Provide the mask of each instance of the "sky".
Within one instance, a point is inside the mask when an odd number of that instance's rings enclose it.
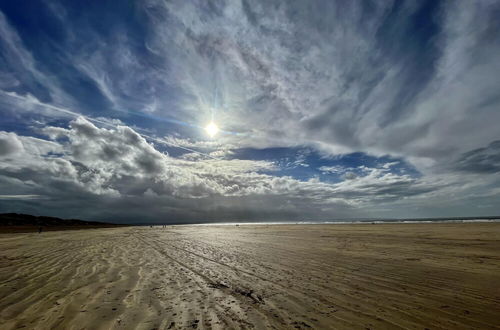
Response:
[[[270,0],[184,1],[75,1],[27,1],[0,1],[0,211],[130,223],[168,223],[247,221],[317,221],[365,218],[402,218],[500,215],[500,0],[419,1],[274,1]],[[212,122],[219,132],[212,136],[204,129]]]

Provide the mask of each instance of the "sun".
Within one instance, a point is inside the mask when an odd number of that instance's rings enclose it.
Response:
[[[210,122],[205,128],[206,133],[212,138],[219,132],[219,128],[218,127],[214,122]]]

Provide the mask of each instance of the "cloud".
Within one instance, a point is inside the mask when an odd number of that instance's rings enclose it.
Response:
[[[341,177],[345,180],[352,180],[358,177],[357,176],[355,173],[351,172],[347,172]]]
[[[500,172],[500,141],[494,141],[484,148],[479,148],[462,154],[460,158],[452,165],[454,168],[456,170],[475,173],[495,173]]]
[[[16,134],[12,133],[4,132],[0,132],[0,157],[4,157],[15,153],[20,152],[23,150],[23,146],[19,139],[18,139]]]
[[[58,54],[56,64],[45,50],[30,49],[2,14],[2,30],[8,62],[5,68],[17,68],[25,73],[5,72],[6,77],[17,77],[15,84],[25,87],[10,90],[34,95],[36,99],[87,115],[106,112],[106,117],[118,117],[127,121],[136,113],[204,127],[213,115],[222,129],[246,134],[221,136],[218,142],[232,146],[262,148],[278,146],[289,147],[308,145],[330,155],[353,152],[364,152],[376,155],[388,154],[410,160],[422,171],[465,152],[488,144],[498,138],[494,124],[499,119],[497,89],[500,81],[495,69],[500,69],[496,56],[500,47],[494,40],[496,3],[485,1],[480,4],[423,2],[384,2],[368,5],[362,1],[343,3],[318,2],[306,5],[292,0],[277,6],[264,2],[229,2],[212,6],[181,1],[166,2],[150,0],[126,8],[116,5],[110,31],[96,31],[92,23],[101,13],[95,17],[83,12],[77,25],[72,7],[54,3],[49,9],[64,27],[64,43],[49,54]],[[177,139],[197,145],[207,144],[195,130],[174,125],[167,128],[185,134]],[[76,40],[77,35],[94,45],[83,49]],[[120,14],[129,14],[129,9],[135,12],[126,23]],[[39,66],[32,52],[45,63]],[[26,103],[19,103],[19,108],[29,108]],[[62,69],[64,74],[51,74]],[[478,124],[485,128],[477,131]]]
[[[132,213],[132,208],[155,204],[153,213],[194,219],[224,214],[228,217],[296,215],[369,214],[376,203],[392,203],[395,213],[406,211],[408,205],[433,204],[437,196],[455,206],[460,206],[466,193],[495,199],[494,184],[498,182],[498,139],[500,70],[497,14],[500,7],[497,1],[467,2],[408,1],[378,2],[287,1],[277,5],[267,1],[233,1],[216,3],[149,0],[126,6],[116,1],[106,11],[82,11],[68,3],[55,1],[44,7],[36,4],[20,16],[29,22],[31,12],[39,13],[39,28],[24,27],[6,5],[0,11],[0,110],[4,119],[1,130],[18,132],[0,134],[2,189],[15,190],[12,195],[43,195],[48,208],[77,212],[78,204],[120,207]],[[315,165],[307,154],[281,161],[238,159],[238,150],[262,150],[276,147],[314,150],[327,159],[353,153],[397,159],[401,162],[366,166]],[[213,119],[224,132],[209,141],[201,128]],[[319,171],[314,179],[285,176],[307,168]],[[414,165],[420,175],[403,175],[400,164]],[[27,136],[43,133],[53,141]],[[336,182],[321,182],[325,176],[335,177]]]
[[[0,199],[7,200],[23,199],[26,200],[36,199],[43,198],[42,196],[38,195],[0,195]]]
[[[426,158],[438,162],[489,142],[499,137],[489,120],[484,131],[475,130],[482,118],[498,118],[496,88],[500,82],[492,69],[499,65],[495,55],[499,44],[488,42],[495,20],[491,13],[496,6],[487,2],[476,5],[461,3],[438,3],[433,1],[398,3],[385,2],[370,6],[354,1],[347,4],[332,4],[325,2],[305,5],[291,1],[279,6],[263,3],[232,2],[216,8],[207,8],[201,5],[172,2],[167,4],[151,1],[143,9],[156,27],[149,36],[148,44],[157,54],[164,54],[175,67],[175,78],[182,82],[181,88],[194,97],[184,101],[193,103],[192,111],[203,112],[212,101],[214,82],[224,92],[218,101],[232,110],[220,113],[221,121],[235,131],[252,133],[252,139],[237,140],[237,144],[255,147],[310,145],[332,154],[362,151],[377,155],[389,154],[412,159],[425,170]],[[178,52],[169,46],[173,39],[178,46]],[[474,64],[474,56],[480,56],[482,62]],[[191,107],[186,104],[185,111],[190,114]],[[458,132],[468,131],[467,138]],[[171,20],[159,20],[164,15]]]
[[[266,161],[231,159],[200,159],[190,160],[172,157],[158,150],[138,133],[125,125],[114,128],[99,128],[81,116],[71,122],[69,128],[48,127],[43,131],[56,141],[49,141],[8,133],[9,139],[18,141],[18,153],[0,165],[0,177],[4,178],[2,185],[6,188],[15,180],[16,189],[24,191],[22,195],[43,195],[45,199],[40,206],[53,203],[62,205],[67,201],[92,201],[97,204],[122,204],[126,201],[135,207],[145,207],[151,203],[159,203],[167,208],[174,208],[179,215],[185,207],[192,209],[194,217],[210,210],[212,217],[236,214],[243,218],[242,209],[250,210],[257,200],[262,205],[256,210],[252,210],[249,217],[267,214],[299,214],[317,214],[315,207],[320,205],[332,207],[337,204],[340,209],[354,208],[377,200],[392,201],[403,197],[423,194],[438,189],[432,185],[407,176],[388,173],[386,169],[366,169],[366,176],[352,176],[337,184],[324,183],[318,180],[300,181],[291,177],[280,177],[269,174],[278,170],[274,163]],[[124,204],[121,209],[115,211],[117,216],[124,217],[130,210]],[[156,210],[156,216],[162,216],[167,210]]]
[[[334,165],[336,166],[322,166],[318,169],[322,172],[325,173],[342,173],[346,171],[346,168],[338,165]]]

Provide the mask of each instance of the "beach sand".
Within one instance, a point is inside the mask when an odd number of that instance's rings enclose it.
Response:
[[[178,226],[165,228],[135,227],[0,235],[0,329],[106,329],[249,328],[418,329],[500,329],[500,223],[437,224],[309,225]]]

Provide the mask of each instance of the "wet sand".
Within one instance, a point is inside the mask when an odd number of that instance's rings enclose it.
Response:
[[[202,329],[253,328],[414,329],[500,329],[500,223],[474,223],[467,224],[298,225],[242,226],[180,226],[163,228],[136,227],[105,229],[0,235],[0,329],[164,329],[195,328]]]

